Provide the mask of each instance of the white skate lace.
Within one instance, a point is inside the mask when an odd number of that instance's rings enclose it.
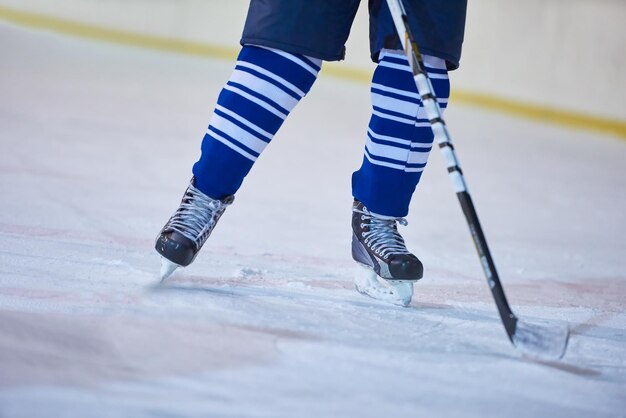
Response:
[[[221,214],[230,203],[223,202],[219,200],[210,198],[201,192],[191,184],[190,184],[186,192],[181,205],[165,226],[164,230],[177,232],[194,242],[196,249],[199,249],[210,234],[218,219]]]
[[[361,214],[361,221],[369,221],[369,230],[363,233],[363,237],[366,244],[377,254],[383,258],[387,258],[392,254],[410,254],[406,247],[404,239],[397,230],[396,222],[404,226],[408,225],[408,221],[404,218],[382,218],[377,216],[366,210],[353,209],[353,212]],[[362,222],[361,229],[366,225]]]

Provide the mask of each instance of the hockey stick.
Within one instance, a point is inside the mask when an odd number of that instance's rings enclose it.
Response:
[[[448,171],[467,222],[480,260],[504,327],[513,345],[523,353],[535,357],[550,359],[559,359],[564,355],[569,337],[569,327],[530,324],[518,318],[510,308],[492,258],[474,206],[469,193],[440,108],[416,43],[409,26],[406,10],[401,0],[386,0],[399,37],[410,64],[416,85],[434,134],[434,140],[438,143],[447,164]]]

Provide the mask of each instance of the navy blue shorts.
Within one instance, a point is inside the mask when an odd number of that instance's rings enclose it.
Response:
[[[253,44],[271,47],[294,53],[302,54],[329,61],[342,60],[345,56],[345,46],[360,0],[251,0],[242,38],[241,44]],[[467,0],[406,0],[411,28],[422,53],[445,59],[450,70],[456,69],[459,65],[464,32]],[[370,28],[370,48],[372,60],[377,61],[379,52],[384,48],[391,49],[402,49],[385,0],[369,0]]]

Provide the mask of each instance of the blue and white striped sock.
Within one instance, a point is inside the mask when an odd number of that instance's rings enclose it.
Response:
[[[212,198],[220,199],[233,194],[237,191],[256,160],[276,133],[290,112],[296,105],[310,90],[321,68],[321,60],[270,48],[246,45],[241,50],[233,73],[221,92],[207,131],[202,143],[202,155],[193,168],[197,188]]]
[[[352,181],[353,196],[362,202],[371,212],[388,216],[406,216],[412,195],[420,179],[433,144],[433,134],[414,81],[407,59],[402,51],[384,51],[380,54],[380,59],[372,80],[371,93],[373,109],[367,133],[367,139],[362,166],[353,174]],[[424,62],[440,105],[444,109],[448,102],[450,87],[445,60],[430,56],[423,56]]]

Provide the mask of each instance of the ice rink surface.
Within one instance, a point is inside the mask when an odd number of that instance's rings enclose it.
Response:
[[[518,356],[505,336],[439,153],[435,148],[403,231],[409,246],[425,263],[425,278],[417,285],[411,307],[401,309],[365,298],[353,291],[350,249],[350,173],[359,167],[370,107],[368,86],[322,76],[265,152],[195,263],[158,287],[159,258],[152,247],[155,235],[178,205],[219,90],[230,74],[232,63],[148,51],[55,36],[1,24],[0,33],[0,417],[625,417],[626,412],[626,141],[524,121],[452,103],[446,115],[475,202],[512,307],[519,316],[538,323],[571,324],[570,348],[560,362],[537,362]]]

